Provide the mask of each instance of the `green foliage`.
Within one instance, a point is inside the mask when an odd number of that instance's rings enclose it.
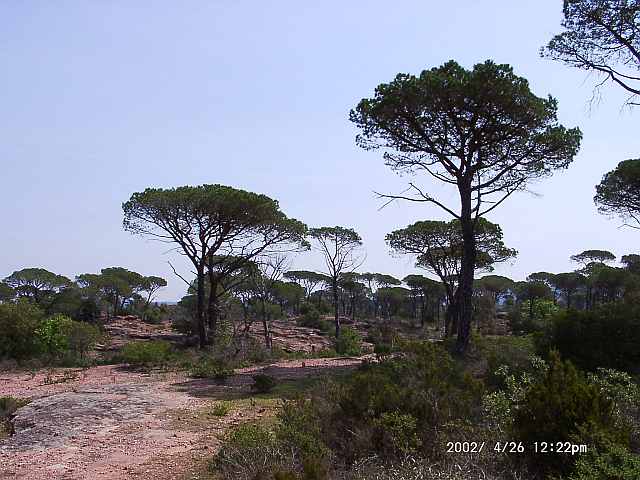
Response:
[[[80,357],[84,357],[91,348],[92,348],[99,342],[103,335],[97,327],[85,322],[73,321],[66,332],[69,348],[74,354],[78,354]]]
[[[202,357],[196,362],[192,364],[189,373],[193,378],[209,378],[214,379],[220,382],[224,382],[229,376],[233,374],[233,370],[228,367],[222,360],[206,357]]]
[[[71,281],[65,277],[41,268],[27,268],[14,272],[4,280],[5,284],[13,288],[15,292],[22,296],[29,297],[38,304],[47,303],[44,299],[48,300],[50,296],[70,285]]]
[[[223,417],[227,415],[231,408],[229,403],[225,402],[216,402],[211,409],[211,413],[215,416],[219,417]]]
[[[500,367],[507,366],[510,372],[515,373],[532,371],[532,357],[535,352],[534,344],[532,336],[502,336],[500,337],[477,337],[474,342],[482,356],[487,362],[487,374],[486,381],[489,386],[500,388],[504,386],[504,376],[495,374]]]
[[[157,340],[152,341],[126,343],[120,353],[120,357],[121,361],[135,367],[149,367],[166,365],[170,361],[173,356],[173,351],[170,343],[165,341]]]
[[[560,308],[549,299],[537,298],[530,298],[519,305],[515,305],[513,310],[509,312],[508,320],[512,331],[515,335],[527,335],[537,333],[543,331],[547,326],[552,317],[560,311]]]
[[[254,382],[250,388],[258,393],[268,393],[272,391],[275,387],[277,383],[276,379],[274,377],[264,374],[258,374],[252,377]]]
[[[13,300],[16,294],[15,290],[3,281],[1,282],[0,283],[0,303],[5,302],[7,302]]]
[[[374,427],[378,430],[379,440],[379,450],[381,455],[385,457],[402,457],[416,452],[421,445],[421,441],[417,432],[417,420],[412,414],[405,414],[397,411],[395,412],[385,412],[375,419],[373,423]]]
[[[627,373],[611,369],[598,368],[595,373],[588,373],[589,382],[597,387],[604,396],[613,402],[617,423],[622,428],[631,432],[631,443],[640,446],[640,385]]]
[[[406,227],[392,232],[386,235],[385,240],[395,253],[417,255],[417,265],[430,271],[443,279],[455,274],[459,271],[463,253],[463,239],[461,222],[455,219],[448,222],[431,220],[427,221],[420,221]],[[503,262],[517,255],[517,251],[506,247],[502,239],[503,235],[500,226],[480,217],[477,223],[475,232],[477,253],[475,268],[479,270],[493,271],[492,265],[499,262]]]
[[[13,415],[17,409],[29,403],[29,401],[25,399],[21,399],[9,396],[2,396],[0,399],[0,419],[2,418],[6,419]]]
[[[501,387],[497,390],[489,393],[483,398],[483,408],[489,428],[507,432],[511,429],[515,411],[519,408],[530,388],[545,375],[548,369],[546,362],[535,356],[528,359],[530,366],[527,368],[513,369],[507,365],[502,365],[495,370],[490,372],[488,378]]]
[[[302,460],[311,459],[327,459],[330,455],[330,451],[322,439],[322,415],[311,401],[301,396],[293,400],[285,401],[278,413],[278,426],[276,433],[278,440],[285,449],[294,452],[295,457]]]
[[[602,445],[588,450],[586,455],[580,457],[577,461],[571,473],[566,480],[636,480],[640,478],[640,455],[630,453],[626,447],[609,441],[607,441]]]
[[[514,415],[513,428],[516,438],[529,446],[539,441],[582,443],[594,433],[604,435],[609,438],[621,441],[625,438],[623,432],[616,428],[613,402],[604,396],[596,386],[588,383],[570,362],[561,360],[555,352],[551,357],[547,372],[543,379],[529,388]],[[561,473],[569,471],[575,459],[569,458],[566,454],[550,453],[543,456],[532,454],[531,460],[533,465],[542,470]]]
[[[41,346],[36,332],[44,317],[43,313],[37,306],[25,301],[19,301],[15,303],[6,303],[0,304],[0,358],[22,359],[40,354]]]
[[[638,35],[640,31],[640,6],[636,0],[564,0],[563,5],[563,23],[564,31],[554,36],[546,47],[541,50],[542,55],[562,62],[569,66],[598,74],[598,88],[606,82],[610,82],[621,88],[624,93],[630,95],[626,102],[630,105],[637,105],[637,97],[640,93],[639,75],[640,69],[640,61],[638,53]]]
[[[323,319],[315,306],[311,304],[305,304],[304,313],[301,308],[302,316],[297,320],[298,325],[304,327],[317,329],[322,331],[327,332],[331,331],[332,327],[331,323]]]
[[[346,356],[358,356],[361,354],[362,344],[362,339],[359,333],[355,330],[349,327],[345,327],[341,329],[340,337],[334,340],[334,349],[339,355]]]
[[[67,332],[70,331],[73,320],[63,315],[57,315],[48,318],[42,322],[36,331],[36,334],[48,354],[53,355],[58,355],[69,350],[70,347]]]
[[[390,344],[376,343],[374,346],[374,353],[378,361],[383,361],[388,358],[392,351],[392,347]]]
[[[321,424],[321,440],[343,459],[349,462],[370,454],[397,456],[407,451],[419,448],[422,453],[437,450],[438,434],[444,431],[457,420],[473,418],[480,413],[477,407],[480,401],[481,386],[462,372],[443,349],[430,343],[413,343],[406,345],[403,357],[391,359],[383,363],[365,366],[341,383],[326,386],[315,394],[310,405],[316,411],[315,416]]]
[[[211,470],[216,472],[221,478],[231,480],[252,480],[259,479],[270,480],[272,472],[287,471],[283,467],[285,460],[281,451],[274,432],[266,427],[255,424],[244,424],[234,429],[226,436],[220,449],[211,463]]]
[[[594,200],[598,206],[598,210],[602,213],[610,215],[615,214],[621,216],[623,219],[637,222],[637,216],[640,212],[640,159],[631,159],[620,162],[615,169],[605,174],[600,184],[596,186],[596,193]]]
[[[583,369],[592,371],[599,367],[609,368],[636,373],[640,367],[640,306],[616,303],[605,305],[590,311],[578,311],[572,310],[561,312],[554,317],[545,333],[537,339],[537,349],[543,355],[552,349],[557,349],[561,355]]]

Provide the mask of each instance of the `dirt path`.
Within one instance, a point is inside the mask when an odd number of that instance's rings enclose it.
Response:
[[[22,373],[0,373],[0,394],[32,399],[31,403],[19,410],[14,420],[16,434],[0,442],[0,478],[27,480],[67,480],[104,478],[109,480],[199,478],[193,473],[204,459],[212,456],[224,431],[231,426],[270,414],[269,409],[276,408],[274,403],[246,402],[222,418],[208,413],[216,399],[248,397],[253,374],[259,369],[283,381],[322,374],[342,368],[351,368],[360,363],[361,359],[319,359],[315,360],[281,362],[266,367],[242,369],[221,386],[210,380],[192,380],[179,373],[144,374],[127,371],[117,366],[101,366],[85,370],[69,369],[33,375]]]

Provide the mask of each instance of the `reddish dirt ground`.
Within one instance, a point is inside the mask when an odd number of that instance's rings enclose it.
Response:
[[[239,370],[221,386],[210,380],[194,380],[176,372],[148,374],[132,372],[118,366],[102,366],[85,369],[61,369],[35,373],[0,373],[0,394],[32,399],[31,403],[19,410],[15,419],[16,434],[0,442],[0,478],[20,480],[133,479],[197,479],[206,459],[211,458],[223,434],[230,426],[269,415],[264,405],[249,403],[223,417],[208,417],[202,422],[203,414],[216,399],[249,395],[252,374],[259,370],[282,380],[293,379],[354,366],[360,363],[361,359],[319,359],[280,362],[267,366]]]

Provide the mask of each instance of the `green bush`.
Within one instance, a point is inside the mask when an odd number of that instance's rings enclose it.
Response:
[[[296,442],[302,444],[295,435],[313,440],[318,444],[327,446],[347,463],[366,456],[398,457],[415,450],[425,454],[439,451],[441,435],[457,421],[472,420],[480,415],[481,384],[462,372],[449,355],[442,347],[427,342],[406,344],[402,357],[391,359],[383,363],[366,365],[339,382],[326,384],[313,393],[310,402],[299,402],[289,408],[293,409],[282,422]],[[305,419],[294,423],[289,419]]]
[[[221,417],[226,416],[228,412],[229,412],[231,408],[228,402],[218,402],[213,405],[211,412],[214,416]]]
[[[44,317],[43,312],[36,306],[25,301],[19,301],[15,303],[6,303],[0,304],[0,358],[22,359],[34,356],[40,353],[42,348],[36,332]]]
[[[69,343],[66,333],[70,328],[72,320],[64,315],[59,314],[46,319],[42,322],[36,331],[36,334],[45,350],[49,355],[59,355],[69,350]]]
[[[627,304],[609,304],[590,311],[581,311],[571,310],[560,313],[553,318],[549,327],[537,340],[537,348],[542,355],[553,349],[557,349],[564,358],[570,360],[579,368],[592,371],[599,367],[616,369],[633,373],[640,372],[640,306]]]
[[[555,442],[590,443],[584,440],[593,434],[602,435],[616,441],[624,441],[625,433],[616,427],[613,402],[602,394],[597,386],[590,384],[575,368],[569,361],[561,361],[557,353],[552,353],[548,370],[543,379],[535,384],[527,391],[521,404],[514,414],[513,428],[516,438],[527,446],[525,451],[531,453],[533,442]],[[550,453],[543,455],[533,453],[531,464],[544,471],[567,473],[576,459],[561,453]]]
[[[274,471],[287,471],[284,467],[286,461],[273,431],[264,426],[253,424],[244,424],[234,429],[226,436],[220,449],[211,463],[211,470],[224,479],[239,480],[271,479]]]
[[[629,452],[624,446],[607,441],[604,445],[588,450],[587,454],[579,458],[567,480],[636,480],[640,479],[640,456]]]
[[[375,419],[373,423],[378,432],[379,450],[383,457],[396,457],[400,458],[416,452],[422,443],[417,432],[417,419],[412,415],[397,411],[382,413],[379,418]]]
[[[278,426],[276,433],[278,441],[288,451],[294,452],[294,457],[300,460],[311,459],[326,460],[330,455],[330,451],[322,439],[322,422],[317,407],[308,399],[300,397],[293,400],[285,401],[278,413]]]
[[[305,304],[304,308],[301,307],[300,311],[302,315],[297,321],[298,325],[304,327],[308,328],[312,328],[320,330],[324,332],[329,332],[331,329],[331,324],[327,321],[322,318],[319,312],[314,305],[310,304]]]
[[[229,376],[233,374],[233,370],[221,360],[205,357],[203,357],[192,365],[189,372],[190,376],[197,378],[210,378],[223,383]]]
[[[538,357],[532,356],[529,360],[529,366],[518,369],[513,369],[508,365],[502,365],[490,374],[491,384],[498,384],[500,388],[487,394],[483,399],[483,407],[486,425],[491,429],[506,431],[511,429],[513,420],[513,413],[521,404],[526,395],[533,385],[539,381],[546,374],[548,367],[545,361]]]
[[[275,378],[271,376],[264,374],[258,374],[252,377],[254,382],[251,389],[259,393],[268,393],[272,391],[275,387],[277,383]]]
[[[66,333],[70,351],[82,357],[84,357],[101,339],[103,335],[97,327],[88,323],[81,321],[72,321]]]
[[[130,342],[123,347],[120,353],[120,357],[121,361],[135,367],[148,367],[166,365],[173,356],[172,346],[169,342],[158,340],[153,341],[139,342]]]
[[[474,342],[480,352],[482,357],[486,358],[487,364],[487,374],[486,381],[489,386],[497,388],[501,388],[505,387],[505,377],[497,373],[500,367],[507,366],[510,374],[516,374],[528,372],[532,372],[533,365],[531,359],[535,351],[533,337],[529,335],[527,336],[483,337],[478,337],[474,338]]]
[[[361,354],[362,344],[362,339],[359,333],[354,329],[347,327],[343,327],[340,332],[340,337],[334,340],[334,349],[339,355],[346,356],[358,356]]]
[[[85,322],[79,322],[60,314],[48,318],[42,322],[36,331],[39,340],[46,352],[50,355],[59,357],[70,352],[83,358],[89,349],[97,343],[101,336],[101,334],[98,328]]]

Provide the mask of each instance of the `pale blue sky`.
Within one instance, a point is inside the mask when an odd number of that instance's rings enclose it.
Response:
[[[351,225],[363,236],[367,257],[362,271],[380,271],[401,277],[415,271],[410,260],[391,257],[384,242],[385,233],[420,219],[447,218],[434,206],[400,203],[381,210],[372,191],[400,192],[408,180],[394,175],[383,163],[380,153],[361,151],[354,143],[355,130],[348,120],[349,109],[399,72],[415,73],[453,59],[468,67],[489,58],[514,65],[515,72],[529,79],[534,93],[558,98],[560,119],[567,127],[580,126],[584,134],[581,152],[570,169],[531,187],[539,196],[520,193],[489,217],[502,225],[507,245],[520,251],[517,261],[496,271],[520,280],[532,271],[565,271],[573,268],[567,257],[588,248],[608,249],[619,255],[639,251],[640,232],[619,228],[620,221],[599,216],[593,203],[594,185],[621,160],[640,156],[637,114],[620,108],[625,97],[613,87],[605,90],[601,102],[590,106],[593,80],[582,72],[539,57],[538,50],[560,27],[562,0],[526,1],[354,1],[348,2],[256,1],[4,1],[0,3],[0,170],[2,234],[0,238],[0,278],[21,267],[40,266],[71,277],[109,266],[122,266],[147,274],[163,275],[171,282],[160,298],[173,301],[185,291],[165,262],[173,259],[185,273],[189,268],[165,246],[123,232],[121,203],[143,188],[219,183],[263,193],[279,200],[284,212],[311,225]],[[321,265],[313,253],[297,256],[294,267],[316,269]],[[453,202],[454,194],[431,188]],[[423,186],[434,184],[424,177]]]

